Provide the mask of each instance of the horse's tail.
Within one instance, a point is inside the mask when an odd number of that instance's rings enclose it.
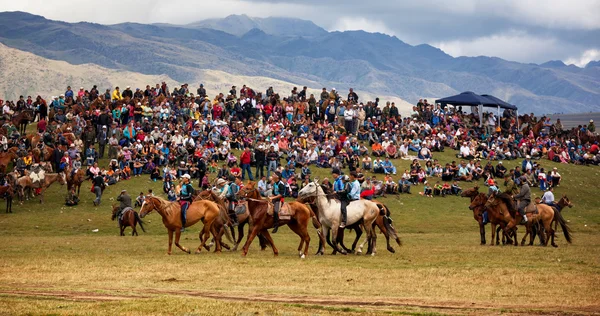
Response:
[[[144,223],[137,212],[133,211],[134,215],[134,216],[136,220],[139,224],[141,228],[144,233],[146,232],[144,227],[143,225]]]
[[[313,227],[318,230],[319,229],[321,228],[321,225],[319,220],[316,215],[313,211],[312,208],[308,208],[309,210],[312,221]]]
[[[225,232],[225,235],[228,241],[232,243],[234,246],[237,245],[232,236],[229,228],[231,224],[229,220],[228,224],[229,223],[228,225],[224,225],[223,228]]]
[[[388,232],[388,236],[394,238],[398,245],[401,246],[402,242],[398,235],[396,230],[394,226],[393,225],[393,221],[391,217],[391,213],[388,208],[385,204],[381,203],[382,204],[378,204],[378,206],[383,213],[383,220],[384,226]]]
[[[562,230],[565,238],[568,243],[572,243],[572,239],[570,227],[569,227],[559,211],[554,211],[555,216],[554,214],[555,219],[561,227]]]

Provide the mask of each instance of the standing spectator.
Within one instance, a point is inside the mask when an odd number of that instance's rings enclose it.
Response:
[[[94,206],[96,206],[100,205],[102,193],[105,186],[104,177],[105,176],[101,173],[97,173],[99,174],[95,176],[92,181],[93,183],[93,193],[94,191],[96,197],[95,198],[93,202]]]

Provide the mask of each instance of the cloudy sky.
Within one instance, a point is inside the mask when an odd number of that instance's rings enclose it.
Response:
[[[568,64],[583,66],[591,60],[600,60],[600,0],[463,0],[441,1],[430,0],[412,1],[377,0],[210,0],[101,0],[0,0],[0,9],[6,11],[25,11],[52,19],[72,22],[85,21],[107,24],[126,22],[184,24],[208,18],[224,17],[231,14],[245,14],[258,17],[277,16],[293,17],[310,20],[328,30],[361,30],[390,34],[412,45],[427,43],[440,48],[452,56],[496,56],[513,61],[541,63],[550,60],[562,60]]]

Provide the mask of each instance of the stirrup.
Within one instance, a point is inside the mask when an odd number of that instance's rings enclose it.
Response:
[[[343,228],[342,229],[346,227],[346,223],[342,222],[339,226],[339,228]]]

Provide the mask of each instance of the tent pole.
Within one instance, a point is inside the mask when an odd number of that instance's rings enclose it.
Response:
[[[483,125],[482,119],[483,121],[483,106],[481,103],[478,107],[478,113],[479,111],[478,115],[479,117],[480,127]]]
[[[516,111],[516,115],[517,129],[520,130],[520,124],[518,112],[518,108]]]

